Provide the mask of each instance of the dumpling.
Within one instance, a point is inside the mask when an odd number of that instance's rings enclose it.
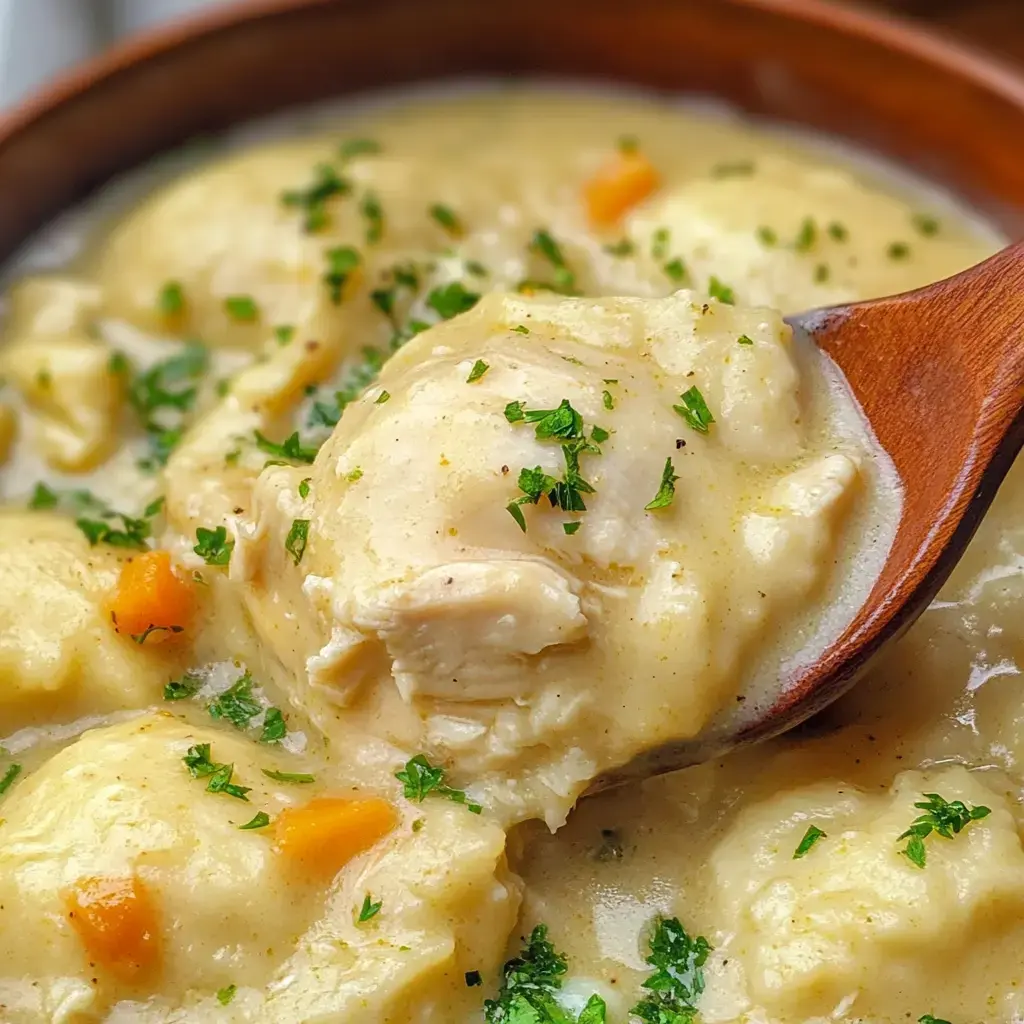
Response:
[[[57,717],[64,722],[81,715],[146,705],[156,698],[164,681],[176,670],[175,652],[144,648],[115,633],[105,603],[116,584],[121,566],[134,553],[104,545],[92,546],[72,520],[44,512],[4,511],[0,513],[0,714],[5,734],[25,725]]]
[[[555,825],[590,778],[660,739],[694,736],[736,694],[744,658],[756,658],[783,617],[798,613],[827,574],[825,570],[859,490],[859,453],[852,443],[820,456],[811,449],[788,331],[775,313],[729,307],[682,292],[668,299],[586,300],[487,296],[473,311],[418,336],[387,363],[377,383],[348,410],[310,468],[269,467],[257,482],[251,525],[239,540],[254,623],[286,668],[283,684],[306,701],[364,716],[366,730],[414,749],[425,749],[494,786],[493,804],[510,804],[512,816],[542,812]],[[698,391],[715,423],[703,434],[685,421],[679,403]],[[542,480],[535,497],[562,486],[561,509],[527,494],[532,477]]]
[[[714,851],[711,860],[719,928],[731,937],[722,955],[741,962],[751,1000],[779,1020],[794,1020],[828,1016],[842,1002],[858,1018],[886,1017],[894,1004],[905,1005],[910,1013],[942,1002],[941,965],[948,965],[951,976],[969,972],[976,945],[982,953],[1002,941],[1019,944],[1024,910],[1024,851],[1007,801],[962,766],[900,774],[888,795],[873,795],[830,781],[773,796],[742,811]],[[905,854],[908,840],[898,838],[923,811],[914,805],[934,791],[946,800],[991,810],[950,840],[933,833],[924,840],[926,862],[920,867]],[[825,833],[803,856],[793,856],[810,825]]]
[[[467,1012],[479,995],[466,990],[465,971],[479,968],[493,977],[518,909],[518,886],[505,867],[502,830],[462,807],[437,799],[415,806],[398,797],[392,751],[371,744],[352,754],[350,765],[318,770],[312,784],[271,780],[265,771],[296,771],[279,753],[209,727],[194,727],[160,712],[87,733],[12,788],[3,800],[0,836],[0,978],[0,1000],[14,1021],[103,1019],[141,1021],[196,1020],[292,1021],[369,1019],[396,1024],[425,1020],[413,1006],[436,1005],[439,1022]],[[216,994],[232,987],[235,994],[227,1012]],[[367,896],[380,908],[368,918],[362,905]]]

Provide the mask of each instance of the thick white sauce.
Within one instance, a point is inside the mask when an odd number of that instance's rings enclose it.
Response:
[[[11,437],[0,479],[0,712],[8,765],[23,766],[0,800],[0,1020],[477,1021],[499,985],[502,956],[538,921],[570,959],[563,1001],[575,1014],[597,992],[616,1023],[639,1001],[652,918],[672,914],[712,944],[697,1010],[704,1021],[838,1019],[1011,1020],[1018,1012],[1024,860],[1018,833],[1015,588],[1014,476],[943,598],[856,692],[798,733],[713,764],[584,801],[553,836],[565,815],[590,777],[656,742],[726,729],[843,629],[879,570],[899,508],[898,485],[834,372],[790,337],[780,314],[917,287],[974,263],[995,245],[963,212],[802,145],[722,118],[697,116],[644,99],[514,89],[331,118],[308,137],[235,151],[157,186],[146,174],[45,238],[16,265],[1,356],[0,439]],[[191,586],[196,609],[183,634],[132,642],[117,593],[139,552],[90,542],[73,517],[104,521],[94,506],[32,494],[37,479],[59,492],[79,488],[133,517],[164,495],[151,529]],[[562,472],[561,446],[502,413],[508,403],[553,409],[563,398],[606,434],[580,455],[586,511],[519,504],[526,531],[508,511],[521,467]],[[897,841],[927,791],[989,810],[952,839],[926,837],[927,866],[910,862]],[[419,750],[447,766],[482,814],[435,795],[410,802],[393,772]],[[179,397],[155,414],[145,378],[193,337],[210,347],[206,372],[159,383]],[[606,225],[593,224],[608,189],[587,192],[593,177],[643,161],[657,172]],[[470,311],[411,339],[366,389],[364,346],[388,352],[394,330],[444,319],[461,296],[451,283],[485,297]],[[347,857],[331,858],[352,836],[319,803],[356,797],[386,824]],[[206,789],[181,760],[203,742],[250,792],[246,803]],[[206,710],[248,668],[258,709],[238,731]],[[312,464],[269,465],[252,432],[280,441],[295,429],[320,452]],[[80,906],[99,881],[121,880],[105,941]],[[222,525],[233,550],[225,568],[194,553],[197,531]],[[166,468],[125,397],[125,382],[165,430]],[[695,386],[715,417],[705,434],[671,410]],[[311,799],[323,837],[305,859],[293,852]],[[594,300],[514,293],[524,279],[558,282]],[[673,501],[647,511],[667,458],[676,477]],[[190,700],[161,701],[162,686],[198,669]],[[282,190],[307,188],[319,173],[325,202],[281,203]],[[261,745],[271,706],[285,710],[287,737]],[[826,834],[799,860],[792,853],[811,823]],[[339,157],[339,143],[369,137],[380,149]],[[270,779],[262,769],[313,774],[312,783]],[[331,433],[339,387],[354,397]],[[238,830],[258,810],[272,819],[268,829]],[[530,246],[542,227],[562,256]],[[382,910],[358,921],[367,898]]]

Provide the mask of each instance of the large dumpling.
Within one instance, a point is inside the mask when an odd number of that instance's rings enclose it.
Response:
[[[283,754],[208,727],[195,728],[166,714],[152,714],[88,733],[11,788],[3,802],[0,835],[0,1001],[14,1022],[92,1020],[110,1012],[113,1020],[170,1021],[187,1006],[190,1020],[226,1019],[217,992],[233,991],[233,1019],[252,1021],[353,1021],[359,1013],[388,1024],[414,1021],[411,992],[436,1004],[440,1015],[466,1013],[476,994],[466,992],[465,971],[495,972],[518,906],[518,891],[504,864],[504,835],[497,826],[443,799],[414,806],[398,797],[394,753],[371,744],[350,753],[352,765],[317,769],[314,781],[304,783]],[[381,906],[372,919],[358,920],[367,895]]]
[[[472,775],[492,775],[495,802],[557,822],[590,777],[660,739],[694,736],[737,692],[743,659],[758,659],[767,637],[821,585],[859,486],[857,445],[814,451],[787,329],[774,313],[736,309],[681,293],[669,299],[568,300],[488,296],[470,313],[418,336],[386,365],[377,385],[349,408],[310,470],[270,467],[257,482],[252,526],[242,539],[239,565],[252,580],[249,599],[256,626],[287,668],[285,684],[307,699],[345,706],[348,719],[364,711],[368,729],[414,749],[427,748]],[[716,422],[695,429],[679,405],[698,393]],[[550,479],[531,500],[523,485],[532,477]],[[539,492],[562,486],[558,509]],[[566,481],[584,484],[569,497]]]

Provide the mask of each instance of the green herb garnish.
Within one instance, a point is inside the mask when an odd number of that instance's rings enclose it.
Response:
[[[327,269],[322,278],[328,289],[330,300],[334,305],[340,305],[342,301],[345,287],[352,274],[360,267],[362,261],[359,252],[350,246],[339,246],[327,250],[325,254],[327,265]]]
[[[712,949],[705,937],[691,938],[677,918],[658,918],[650,942],[650,952],[645,961],[655,970],[642,985],[650,993],[629,1011],[647,1024],[691,1024],[697,1013],[697,1002],[705,986],[703,967]]]
[[[635,246],[632,240],[624,238],[618,242],[607,244],[602,247],[603,251],[615,257],[620,258],[626,257],[632,255],[635,250]]]
[[[715,421],[699,389],[695,385],[680,396],[682,404],[673,406],[673,408],[693,429],[705,434],[709,433],[709,427]]]
[[[297,431],[292,434],[280,444],[271,441],[257,430],[254,434],[255,441],[258,449],[281,459],[308,464],[314,461],[318,448],[303,446]]]
[[[735,297],[733,289],[719,280],[716,276],[712,275],[710,278],[707,290],[710,297],[715,299],[724,304],[731,305],[735,305]]]
[[[908,258],[910,254],[910,248],[908,244],[904,242],[898,241],[890,244],[887,249],[887,254],[890,259],[895,260],[902,260]]]
[[[913,806],[925,812],[916,818],[910,827],[898,837],[898,841],[907,838],[908,842],[902,853],[919,868],[924,868],[926,863],[926,850],[923,840],[933,833],[950,840],[971,822],[983,819],[991,813],[991,809],[985,806],[967,807],[961,800],[947,801],[937,793],[925,793],[925,802],[916,802]]]
[[[458,238],[464,236],[464,228],[459,218],[451,208],[444,204],[436,203],[429,207],[429,214],[451,237]]]
[[[772,228],[768,226],[759,226],[756,230],[756,236],[761,243],[767,247],[774,247],[778,242],[778,236],[776,231]]]
[[[179,314],[184,310],[185,301],[183,287],[179,281],[168,281],[162,287],[158,295],[157,308],[162,315],[169,318]]]
[[[55,508],[59,503],[59,497],[57,493],[42,482],[36,482],[33,492],[28,504],[30,509],[43,510]]]
[[[849,234],[848,230],[841,222],[833,221],[828,224],[826,230],[829,236],[834,240],[838,242],[844,242],[848,240]]]
[[[806,252],[811,250],[815,244],[818,236],[818,231],[816,223],[812,217],[807,217],[802,221],[793,245],[794,249],[799,252]]]
[[[754,344],[753,340],[747,334],[741,334],[737,339],[738,344],[745,345],[749,346]]]
[[[385,228],[385,222],[383,210],[378,197],[374,192],[368,191],[364,195],[359,207],[360,212],[367,222],[365,237],[366,243],[371,245],[377,243],[382,239]]]
[[[196,532],[197,544],[192,548],[196,554],[203,558],[206,564],[220,566],[228,565],[230,561],[235,542],[227,540],[227,531],[225,526],[221,525],[212,530],[204,527],[197,527]]]
[[[351,191],[351,184],[339,174],[330,164],[320,163],[314,169],[313,182],[304,189],[288,190],[281,194],[281,200],[284,205],[300,209],[304,213],[303,229],[309,233],[314,233],[325,227],[329,220],[326,203],[330,198],[348,195]]]
[[[254,299],[246,294],[236,296],[230,296],[224,299],[224,308],[229,317],[238,322],[252,322],[259,318],[259,309]]]
[[[467,383],[472,383],[480,379],[486,373],[489,368],[489,364],[481,359],[477,359],[474,364],[467,378]]]
[[[739,160],[737,161],[719,163],[713,166],[711,170],[711,176],[715,178],[723,178],[752,175],[755,171],[755,163],[751,160]]]
[[[310,520],[306,519],[293,520],[285,541],[285,550],[291,555],[295,566],[300,563],[307,545]]]
[[[274,335],[279,345],[284,346],[290,344],[294,337],[295,329],[294,325],[278,325],[273,328]]]
[[[275,770],[261,769],[263,775],[273,780],[285,783],[302,784],[310,784],[314,782],[315,778],[312,774],[304,773],[291,773]]]
[[[278,742],[286,736],[287,732],[286,722],[280,709],[273,707],[267,709],[261,734],[259,738],[259,742],[267,744]]]
[[[793,859],[799,859],[805,856],[811,849],[817,841],[828,837],[825,832],[811,824],[807,829],[803,837],[794,852]]]
[[[431,290],[426,299],[427,306],[435,311],[444,321],[466,312],[473,308],[479,300],[480,295],[469,291],[459,282],[450,282],[449,284],[437,287]]]
[[[688,271],[682,259],[678,257],[664,264],[662,269],[668,278],[676,284],[680,284],[687,280],[688,276]]]
[[[238,826],[240,830],[255,830],[267,827],[270,823],[270,816],[265,812],[261,811],[256,813],[250,821],[240,826]]]
[[[540,228],[536,231],[529,245],[530,250],[550,263],[554,272],[554,279],[552,283],[524,282],[519,286],[529,285],[536,288],[542,288],[563,294],[574,294],[576,289],[576,275],[570,268],[558,243],[547,229]]]
[[[173,701],[189,699],[195,696],[204,685],[204,679],[196,673],[186,672],[180,680],[171,680],[164,686],[163,697],[165,701]]]
[[[357,918],[357,923],[363,923],[371,919],[379,913],[382,907],[382,901],[373,902],[371,895],[367,892]]]
[[[228,1005],[233,999],[237,991],[237,985],[231,984],[218,990],[216,994],[216,998],[221,1005]]]
[[[247,793],[251,791],[251,787],[243,787],[231,782],[234,769],[233,765],[214,762],[211,758],[211,744],[205,743],[191,746],[183,760],[193,778],[209,778],[206,788],[208,792],[221,793],[248,802]]]
[[[448,786],[445,781],[447,773],[443,767],[431,765],[426,756],[420,753],[408,761],[404,768],[394,773],[397,780],[403,783],[405,798],[415,802],[421,802],[429,795],[433,793],[461,804],[465,804],[471,812],[479,814],[483,810],[480,805],[470,802],[465,792]]]
[[[662,227],[655,230],[652,235],[651,246],[651,254],[654,259],[658,261],[662,261],[667,257],[669,248],[671,235],[670,230],[666,227]]]
[[[927,237],[936,235],[940,229],[940,222],[933,216],[922,213],[914,213],[911,218],[912,223],[919,233]]]
[[[21,773],[23,769],[22,765],[14,763],[9,765],[0,779],[0,797],[7,792]]]
[[[659,488],[655,497],[645,506],[645,510],[650,511],[667,507],[671,505],[674,499],[675,491],[675,483],[679,478],[674,472],[674,468],[671,458],[667,458],[664,466]]]
[[[356,138],[343,142],[339,147],[339,154],[342,159],[347,161],[359,156],[378,154],[381,150],[380,144],[375,140],[368,138]]]
[[[227,719],[238,729],[245,730],[250,720],[261,712],[262,708],[260,703],[252,694],[253,681],[250,673],[246,671],[230,687],[215,698],[208,706],[209,715],[215,719]]]

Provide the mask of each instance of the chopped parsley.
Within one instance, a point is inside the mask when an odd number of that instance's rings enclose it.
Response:
[[[271,707],[267,709],[261,734],[259,738],[259,742],[268,744],[278,742],[287,735],[287,726],[282,712],[277,707]]]
[[[345,196],[351,193],[351,184],[339,175],[335,168],[326,163],[319,163],[314,169],[313,182],[304,189],[288,190],[281,194],[281,201],[284,205],[298,209],[303,213],[303,229],[308,233],[314,233],[324,228],[330,222],[326,203],[330,198]]]
[[[829,236],[834,240],[838,242],[847,242],[849,235],[848,229],[841,222],[833,221],[828,224],[826,230]]]
[[[535,424],[535,435],[538,440],[552,439],[560,441],[566,468],[562,480],[549,475],[539,466],[521,469],[517,484],[524,495],[508,503],[507,510],[522,530],[526,533],[526,522],[520,506],[527,503],[536,504],[546,495],[552,507],[571,512],[587,511],[583,493],[594,493],[594,488],[582,477],[579,464],[580,456],[585,453],[600,454],[600,448],[585,436],[582,416],[571,405],[566,398],[555,409],[525,410],[520,402],[510,402],[503,413],[510,423],[524,422]]]
[[[794,249],[799,252],[808,252],[813,248],[817,240],[818,235],[818,231],[816,223],[812,217],[805,217],[801,224],[793,244]]]
[[[627,238],[623,238],[619,242],[607,244],[602,247],[603,251],[615,257],[620,258],[629,256],[633,254],[635,250],[634,242]]]
[[[253,435],[258,449],[281,459],[308,464],[314,461],[318,448],[302,446],[298,431],[294,432],[280,444],[270,441],[258,429]]]
[[[752,175],[755,171],[755,163],[751,160],[738,160],[736,161],[719,163],[713,166],[711,170],[711,176],[715,178],[725,178]]]
[[[396,316],[395,307],[400,289],[405,289],[414,293],[419,287],[419,276],[415,264],[411,263],[405,265],[396,265],[387,272],[384,278],[383,286],[370,292],[371,301],[391,322],[397,332],[400,327]]]
[[[310,784],[314,782],[315,778],[312,774],[304,773],[291,773],[267,769],[261,769],[262,774],[273,780],[285,783],[300,784]]]
[[[405,798],[415,802],[422,802],[431,792],[457,803],[465,804],[470,811],[477,814],[482,813],[482,806],[469,801],[465,792],[448,786],[445,781],[447,773],[443,767],[432,765],[424,754],[419,754],[408,761],[404,768],[394,773],[397,780],[403,783]]]
[[[558,952],[547,938],[547,926],[539,923],[533,929],[520,954],[504,964],[502,982],[496,998],[484,1001],[484,1011],[487,1024],[604,1024],[606,1017],[606,1005],[599,995],[592,995],[578,1017],[565,1010],[554,997],[562,986],[562,980],[567,970],[567,960],[564,954]],[[673,1024],[666,1018],[665,1024]]]
[[[664,466],[659,489],[655,497],[645,506],[645,510],[652,511],[670,506],[674,500],[675,490],[675,483],[679,478],[674,472],[674,467],[670,456]]]
[[[29,501],[29,508],[37,510],[43,510],[55,508],[59,503],[59,497],[57,493],[42,482],[37,482]]]
[[[815,283],[824,283],[830,278],[830,269],[828,264],[820,263],[816,265],[813,278]]]
[[[930,1014],[925,1014],[918,1018],[918,1024],[950,1024],[950,1022],[934,1016]]]
[[[162,315],[169,318],[176,316],[183,311],[185,304],[184,292],[181,283],[177,281],[168,281],[162,287],[158,295],[157,308]]]
[[[961,800],[947,801],[937,793],[925,793],[925,802],[916,802],[913,806],[925,812],[916,818],[909,828],[899,836],[898,840],[908,839],[907,845],[901,852],[919,868],[924,868],[926,863],[926,850],[923,840],[933,833],[950,840],[971,822],[983,819],[991,813],[991,809],[985,806],[967,807]]]
[[[609,410],[613,410],[615,406],[614,398],[608,390],[602,390],[602,402],[605,409]]]
[[[364,898],[362,906],[358,914],[357,923],[363,923],[370,920],[378,914],[383,906],[382,901],[373,902],[371,894],[367,893]]]
[[[453,238],[461,238],[465,233],[463,224],[455,212],[445,204],[435,203],[429,207],[429,215],[436,222]]]
[[[617,147],[620,152],[626,155],[632,155],[639,151],[640,143],[636,135],[622,135],[617,141]]]
[[[293,339],[295,331],[295,326],[286,324],[275,326],[272,331],[279,345],[284,346],[290,344]]]
[[[341,304],[345,287],[352,274],[360,267],[362,261],[359,252],[350,246],[341,246],[328,249],[325,253],[327,268],[322,279],[328,290],[331,302],[335,305]]]
[[[816,826],[810,825],[807,829],[803,837],[793,853],[793,859],[800,859],[808,853],[818,840],[827,838],[827,834]]]
[[[310,522],[308,519],[294,519],[285,540],[285,549],[291,556],[295,565],[299,564],[304,554],[307,545]]]
[[[706,938],[702,936],[691,938],[677,918],[658,918],[649,944],[650,952],[645,961],[655,970],[642,985],[650,993],[629,1011],[647,1024],[691,1024],[697,1012],[696,1004],[705,986],[703,967],[712,949]]]
[[[591,440],[596,444],[600,444],[607,440],[610,436],[610,432],[596,424],[592,429],[591,434]]]
[[[512,331],[523,335],[528,335],[531,333],[529,328],[524,325],[520,324],[515,326],[511,328]]]
[[[301,499],[305,499],[309,496],[310,490],[310,484],[311,478],[307,477],[300,481],[297,491]]]
[[[778,236],[776,231],[769,226],[759,226],[756,230],[756,236],[761,243],[767,247],[774,247],[778,242]]]
[[[180,625],[173,625],[167,626],[151,624],[145,628],[142,632],[138,633],[129,634],[132,641],[141,646],[146,643],[149,637],[153,634],[161,632],[167,632],[173,634],[183,633],[184,627]],[[113,617],[116,625],[116,618]]]
[[[269,816],[266,812],[261,811],[256,813],[252,819],[238,828],[241,830],[255,830],[264,828],[269,825],[271,820]]]
[[[251,787],[243,787],[231,782],[234,769],[233,765],[214,762],[211,758],[211,744],[205,743],[191,746],[183,760],[193,778],[208,778],[206,790],[215,793],[221,793],[248,802],[247,793],[251,791]]]
[[[222,566],[228,565],[230,561],[235,542],[227,540],[227,531],[225,526],[221,525],[212,530],[204,527],[197,527],[196,532],[197,544],[192,548],[196,554],[204,559],[205,563],[209,565]]]
[[[906,243],[901,241],[897,241],[890,244],[887,249],[887,254],[890,259],[895,260],[902,260],[908,258],[910,254],[910,246]]]
[[[582,522],[580,520],[563,523],[563,530],[566,535],[574,535],[580,529]]]
[[[87,538],[91,546],[95,546],[99,543],[105,543],[115,547],[135,549],[144,551],[148,549],[148,540],[153,530],[148,519],[131,517],[119,512],[105,511],[102,519],[77,518],[75,522],[77,526]],[[113,519],[120,519],[122,528],[115,528],[112,524]]]
[[[916,230],[922,235],[927,237],[936,235],[940,229],[940,222],[933,216],[922,213],[916,213],[911,216],[911,221]]]
[[[180,680],[171,680],[164,686],[163,697],[165,701],[173,701],[189,699],[195,696],[204,684],[203,678],[196,673],[186,672]]]
[[[667,256],[670,243],[671,234],[669,229],[664,226],[655,230],[652,235],[651,246],[651,254],[654,259],[659,261],[664,260]]]
[[[342,159],[347,161],[359,156],[378,154],[381,150],[380,144],[375,140],[368,138],[356,138],[343,142],[339,147],[339,154]]]
[[[390,400],[390,394],[386,389],[382,389],[375,400],[374,404],[379,405],[384,404]]]
[[[239,322],[252,322],[258,319],[259,309],[254,299],[247,295],[225,297],[224,306],[227,315],[232,319]]]
[[[707,290],[710,297],[715,299],[724,304],[731,305],[735,305],[735,295],[733,289],[719,280],[716,276],[712,275],[710,278]]]
[[[216,994],[216,998],[221,1005],[228,1005],[233,999],[237,991],[237,985],[231,984],[218,990]]]
[[[489,369],[489,364],[483,360],[477,358],[467,378],[467,383],[472,383],[480,379]]]
[[[385,228],[385,222],[383,210],[378,197],[373,191],[367,191],[361,201],[359,209],[367,224],[365,235],[366,243],[370,245],[376,244],[382,239]]]
[[[444,321],[466,312],[473,308],[479,300],[480,294],[469,291],[459,282],[451,282],[445,285],[436,287],[429,292],[426,301],[427,306],[436,312]]]
[[[699,388],[693,386],[680,396],[682,404],[673,406],[674,410],[685,420],[690,427],[701,433],[708,434],[709,426],[715,422],[714,418],[709,409]]]
[[[257,698],[252,695],[253,680],[249,671],[245,671],[229,688],[215,698],[208,706],[209,715],[215,719],[225,719],[241,730],[246,729],[251,719],[261,712],[262,706]]]
[[[7,792],[21,773],[23,769],[22,765],[15,763],[11,763],[0,778],[0,797]]]
[[[333,396],[333,403],[317,400],[312,405],[307,422],[310,427],[322,426],[331,427],[337,424],[345,408],[359,397],[364,391],[377,377],[385,361],[385,355],[378,350],[368,347],[363,350],[363,361],[352,367],[348,372],[344,384]]]
[[[747,334],[741,334],[737,339],[737,344],[743,345],[750,346],[754,344],[753,340]]]
[[[546,260],[553,268],[553,283],[523,282],[520,286],[521,291],[525,287],[546,289],[557,293],[569,295],[576,293],[576,277],[567,262],[560,246],[553,236],[544,228],[535,231],[529,246],[530,251]]]
[[[688,271],[682,259],[677,257],[665,264],[662,269],[666,276],[672,281],[677,284],[681,284],[688,279]]]

